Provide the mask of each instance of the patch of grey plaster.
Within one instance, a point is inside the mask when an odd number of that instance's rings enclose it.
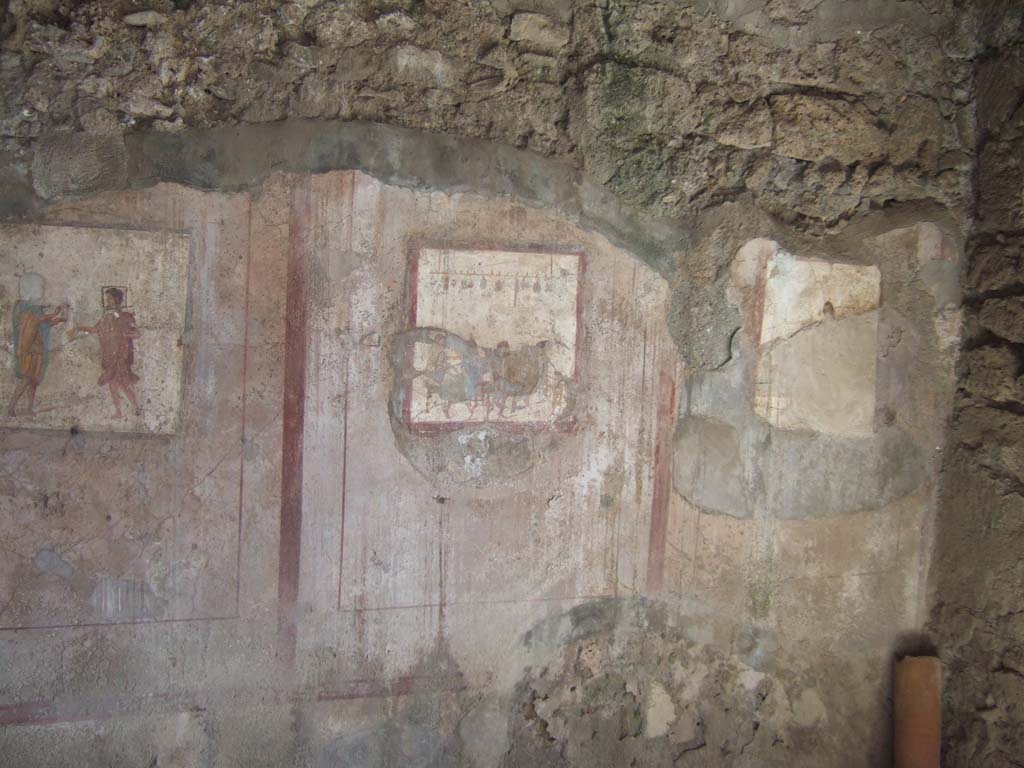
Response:
[[[731,339],[740,326],[739,310],[726,301],[725,289],[720,281],[708,284],[700,285],[681,284],[672,292],[668,320],[668,327],[674,341],[681,350],[686,350],[686,361],[696,369],[717,369],[729,361]]]
[[[677,433],[674,476],[675,490],[704,511],[742,518],[751,516],[758,507],[781,519],[800,519],[857,512],[881,507],[914,491],[926,480],[926,455],[903,429],[886,427],[872,437],[856,438],[772,429],[742,418],[740,428],[693,415],[682,420]]]
[[[752,516],[757,508],[783,519],[799,519],[857,512],[880,507],[912,492],[926,480],[929,456],[900,425],[883,425],[871,436],[856,437],[774,429],[754,414],[750,404],[753,387],[750,345],[737,341],[732,360],[720,370],[696,373],[688,382],[687,411],[677,426],[673,462],[673,480],[676,491],[704,511],[743,518]]]
[[[73,566],[69,563],[58,553],[50,549],[40,549],[33,558],[33,565],[40,571],[67,579],[72,577],[74,570]]]
[[[907,495],[920,486],[925,480],[926,458],[922,449],[900,428],[884,428],[868,439],[804,434],[775,429],[760,461],[765,484],[765,505],[772,514],[782,519],[796,519],[854,512],[879,508]]]
[[[411,768],[426,768],[437,765],[444,745],[444,737],[434,729],[407,722],[388,720],[377,727],[345,734],[337,738],[320,751],[316,763],[317,768],[334,768],[341,765],[350,768],[370,768],[387,765],[399,765]]]
[[[36,145],[32,168],[34,189],[41,198],[48,200],[90,194],[102,191],[124,188],[127,181],[127,156],[123,139],[119,134],[56,134],[39,140]]]
[[[0,736],[0,750],[4,765],[22,768],[48,768],[55,766],[138,766],[145,768],[188,768],[212,764],[215,745],[210,713],[197,707],[195,712],[156,713],[146,710],[132,712],[132,716],[111,720],[103,718],[84,718],[87,713],[73,708],[68,714],[82,722],[69,722],[54,726],[23,726],[5,729]],[[218,741],[228,742],[223,733],[217,733]],[[51,715],[58,716],[66,710],[58,708]]]
[[[472,766],[482,768],[498,765],[507,747],[507,704],[501,696],[494,693],[488,693],[479,699],[459,723],[459,734],[463,743],[463,751]]]
[[[743,478],[744,466],[737,431],[732,425],[717,420],[694,417],[679,422],[674,441],[674,481],[676,490],[692,503],[708,511],[740,516],[740,510],[750,510],[751,506],[746,497],[747,488]]]
[[[130,134],[125,138],[129,160],[129,185],[146,186],[161,181],[173,181],[205,189],[237,190],[256,185],[274,171],[315,172],[358,169],[392,185],[514,197],[536,206],[553,208],[629,248],[654,267],[664,270],[671,254],[686,240],[687,232],[672,221],[651,219],[624,207],[613,194],[568,165],[526,151],[481,140],[435,134],[397,127],[355,122],[289,120],[284,122],[165,133],[154,132]]]

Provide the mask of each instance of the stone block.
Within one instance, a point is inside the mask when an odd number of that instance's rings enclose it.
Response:
[[[569,29],[545,15],[536,13],[519,13],[513,16],[510,33],[511,39],[519,43],[524,47],[535,51],[553,53],[564,47],[568,44],[570,37]]]
[[[409,45],[403,45],[393,50],[393,66],[400,78],[428,87],[449,87],[458,79],[458,72],[452,61],[436,50],[425,50]]]
[[[991,298],[982,306],[979,316],[980,321],[983,326],[997,335],[1011,342],[1018,343],[1024,342],[1024,297]]]
[[[887,154],[888,136],[878,124],[875,117],[863,106],[852,104],[840,99],[827,99],[804,95],[783,95],[772,99],[772,109],[776,127],[775,140],[775,152],[781,155],[814,162],[832,158],[844,165],[882,160]]]
[[[156,11],[150,10],[132,13],[127,15],[121,20],[128,26],[141,27],[151,27],[163,25],[166,21],[166,16]]]

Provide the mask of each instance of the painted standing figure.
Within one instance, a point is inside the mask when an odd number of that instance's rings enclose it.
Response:
[[[133,314],[124,309],[124,291],[116,287],[104,287],[103,294],[104,314],[94,326],[78,327],[77,331],[96,335],[99,341],[102,372],[97,383],[109,387],[117,418],[123,418],[119,393],[123,393],[130,403],[136,415],[142,414],[133,386],[140,378],[131,370],[134,363],[134,340],[142,336]]]
[[[43,277],[35,273],[26,273],[19,278],[19,299],[13,310],[13,337],[15,356],[15,373],[17,384],[7,410],[8,416],[16,416],[16,405],[24,393],[28,394],[28,415],[33,414],[36,394],[45,374],[48,362],[48,347],[49,333],[52,326],[65,322],[64,306],[53,308],[42,304],[45,285]]]

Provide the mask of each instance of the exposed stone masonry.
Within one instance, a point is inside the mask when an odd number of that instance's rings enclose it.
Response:
[[[815,227],[835,226],[861,211],[899,201],[933,201],[960,211],[969,197],[974,138],[972,17],[962,0],[890,3],[796,2],[624,2],[413,0],[198,2],[14,0],[8,4],[0,74],[4,95],[0,126],[4,150],[17,156],[26,175],[33,139],[54,130],[119,131],[274,121],[290,116],[376,121],[501,142],[570,160],[626,200],[654,213],[684,215],[749,194],[762,209],[789,222]]]
[[[946,666],[945,723],[947,765],[1007,767],[1019,765],[1024,743],[1024,571],[1020,554],[1024,549],[1024,389],[1024,262],[1024,212],[1021,193],[1024,182],[1024,8],[1014,2],[980,2],[982,48],[977,63],[978,156],[977,193],[967,269],[963,279],[965,312],[964,341],[956,406],[944,476],[944,498],[933,565],[933,636]]]

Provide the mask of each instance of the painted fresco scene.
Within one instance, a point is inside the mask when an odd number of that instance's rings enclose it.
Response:
[[[564,421],[571,401],[571,384],[576,367],[580,254],[487,250],[448,250],[424,248],[418,254],[414,273],[413,333],[405,335],[411,364],[407,369],[406,419],[416,429],[456,428],[466,424],[497,423],[511,426],[545,428]]]
[[[182,382],[182,337],[184,333],[189,245],[186,235],[140,231],[47,226],[25,227],[0,227],[0,267],[3,273],[0,300],[3,371],[0,375],[1,425],[8,428],[69,429],[171,434],[178,429]]]

